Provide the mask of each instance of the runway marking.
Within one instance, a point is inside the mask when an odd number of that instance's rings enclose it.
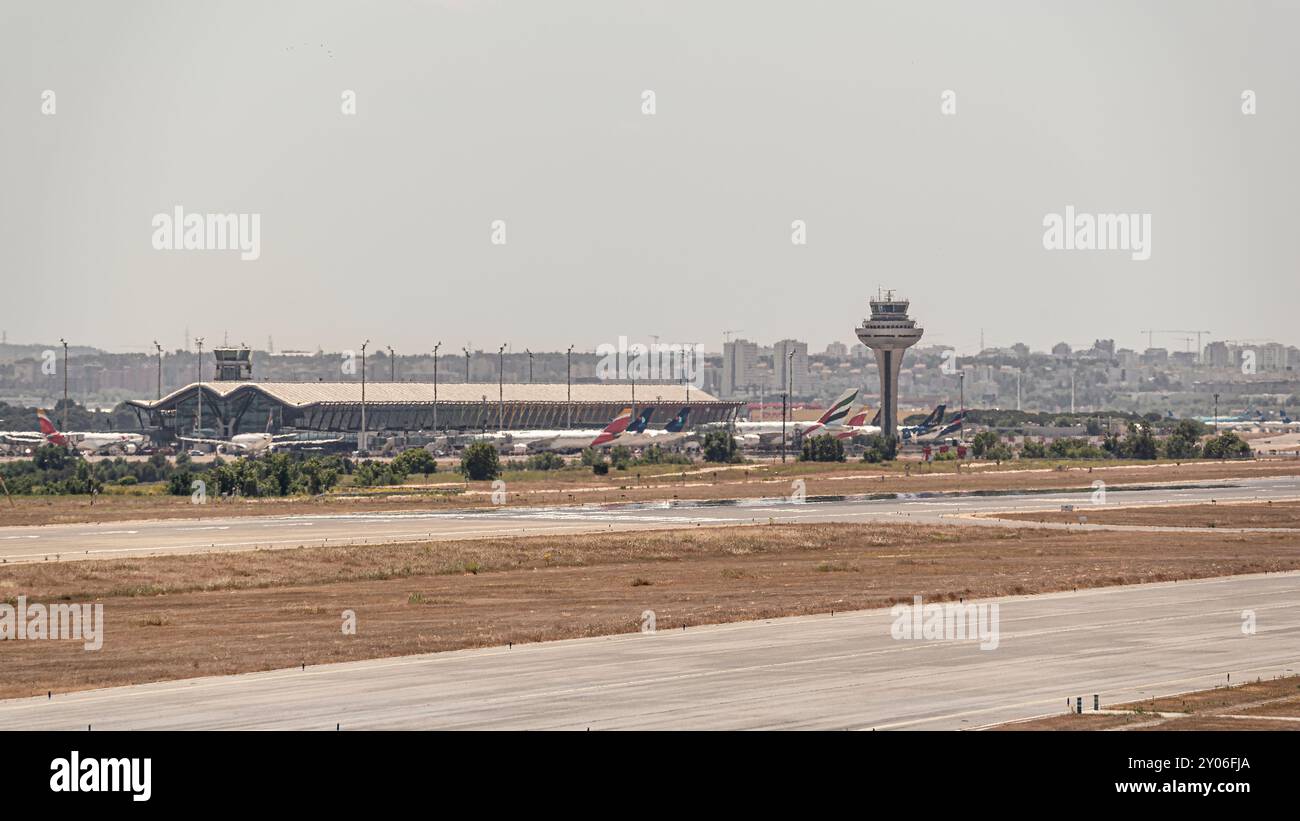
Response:
[[[497,647],[435,653],[396,659],[381,659],[320,665],[306,672],[294,668],[181,681],[163,686],[147,684],[120,687],[65,694],[79,706],[124,698],[183,692],[280,679],[287,681],[306,676],[334,675],[355,676],[416,665],[448,663],[540,652],[563,645],[594,645],[605,642],[653,641],[687,634],[666,631],[651,638],[638,633],[521,645],[513,650]],[[547,698],[776,669],[951,647],[970,643],[955,640],[908,643],[870,650],[714,670],[708,670],[498,696],[485,698],[482,703]],[[1300,570],[1286,573],[1214,578],[1180,583],[1163,582],[1084,591],[995,599],[1002,602],[1063,600],[1096,593],[1115,594],[1226,584],[1243,580],[1300,579]],[[831,616],[804,616],[698,627],[691,637],[706,631],[709,636],[762,627],[773,622],[828,624],[888,617],[888,610],[876,609]],[[1016,634],[1023,636],[1089,631],[1102,627],[1203,618],[1207,613],[1199,612],[1159,619],[1140,618],[1102,624],[1088,624]],[[1055,697],[873,726],[884,729],[1055,702]],[[31,703],[45,703],[36,697],[0,701],[0,713],[22,709]],[[1141,685],[1145,688],[1195,681],[1221,674],[1217,671],[1191,677]],[[581,664],[585,668],[626,665],[626,660],[597,661]],[[783,636],[765,647],[795,643],[808,644],[807,639]],[[700,657],[700,648],[683,646],[675,654]],[[1300,602],[1287,601],[1272,605],[1268,609],[1296,607]],[[1288,593],[1298,589],[1255,591],[1261,594]],[[910,678],[929,674],[921,670],[909,672]],[[1007,665],[1024,663],[1023,658],[1004,661]],[[1165,642],[1183,645],[1186,636]],[[1275,670],[1276,664],[1247,671]],[[1179,605],[1194,606],[1197,600],[1183,600]],[[1238,613],[1238,607],[1214,613]],[[1285,628],[1269,632],[1286,633],[1292,628]],[[1095,652],[1112,652],[1102,647]]]

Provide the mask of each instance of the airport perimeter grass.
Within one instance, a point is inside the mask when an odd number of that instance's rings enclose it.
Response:
[[[12,603],[21,594],[31,603],[102,601],[106,623],[103,649],[91,653],[72,641],[0,641],[0,698],[134,683],[456,649],[636,631],[645,610],[654,610],[659,630],[710,623],[890,606],[919,594],[931,600],[1035,593],[1098,586],[1300,569],[1300,535],[1292,533],[1192,533],[1156,539],[1142,533],[905,525],[811,524],[736,527],[376,546],[319,548],[6,566],[0,569],[0,597]],[[341,633],[345,610],[356,612],[357,635]]]
[[[1271,501],[1118,507],[1114,506],[1088,506],[1077,508],[1074,512],[1057,511],[999,514],[988,517],[1023,521],[1077,523],[1081,516],[1086,516],[1088,524],[1210,528],[1300,528],[1300,501]],[[1296,492],[1300,496],[1300,485]]]
[[[1276,678],[1147,700],[1103,707],[1104,712],[1065,713],[1055,716],[996,726],[997,730],[1300,730],[1300,676],[1284,676]]]
[[[1211,480],[1247,477],[1300,476],[1300,460],[1208,461],[1177,464],[1164,462],[1058,462],[1034,460],[1015,463],[978,463],[962,465],[960,474],[955,463],[896,462],[891,464],[768,462],[734,465],[650,466],[598,476],[577,467],[556,472],[513,472],[505,474],[507,502],[512,505],[549,505],[640,501],[730,499],[790,496],[798,479],[809,496],[847,494],[973,490],[1087,489],[1099,478],[1111,486],[1138,483]],[[473,508],[493,505],[491,482],[465,482],[456,474],[443,471],[398,487],[361,489],[347,488],[321,496],[278,499],[223,499],[209,495],[207,504],[193,505],[189,496],[168,496],[147,488],[108,492],[93,500],[86,496],[0,498],[0,526],[234,516]]]

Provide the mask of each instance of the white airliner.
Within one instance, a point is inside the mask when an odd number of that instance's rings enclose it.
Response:
[[[264,452],[273,452],[276,448],[309,447],[337,443],[343,441],[342,437],[323,439],[298,439],[295,433],[272,435],[269,430],[273,419],[268,414],[268,432],[258,433],[243,433],[235,435],[229,439],[222,439],[191,437],[177,437],[183,442],[207,444],[227,448],[233,448],[246,455],[258,454]]]
[[[611,421],[604,429],[570,430],[536,433],[553,433],[554,435],[535,438],[525,444],[528,452],[571,452],[580,451],[588,447],[605,447],[614,443],[628,428],[633,421],[632,408],[626,408]]]
[[[849,416],[859,393],[859,389],[851,389],[835,400],[819,419],[813,422],[803,421],[785,421],[784,432],[787,438],[793,437],[797,432],[802,432],[804,436],[828,433],[842,429],[844,422]],[[734,438],[738,444],[749,446],[779,443],[783,430],[782,420],[740,421],[732,423],[735,430]]]
[[[12,444],[38,446],[44,444],[52,444],[72,448],[89,453],[118,453],[133,454],[148,443],[147,437],[142,434],[103,432],[59,432],[43,410],[38,410],[37,415],[41,433],[3,433],[3,441]]]

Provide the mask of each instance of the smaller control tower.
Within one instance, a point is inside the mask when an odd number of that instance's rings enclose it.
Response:
[[[916,344],[922,337],[924,330],[908,317],[909,301],[895,299],[893,290],[880,293],[870,301],[871,315],[856,331],[857,338],[874,353],[878,369],[881,389],[880,423],[882,434],[888,437],[896,437],[898,422],[898,383],[903,355],[906,349]]]
[[[216,381],[244,381],[251,380],[252,374],[251,349],[242,346],[237,348],[227,346],[213,349],[213,354],[216,361]]]

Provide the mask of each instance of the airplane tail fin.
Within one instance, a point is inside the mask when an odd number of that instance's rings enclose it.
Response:
[[[41,433],[47,436],[58,434],[58,430],[46,414],[45,410],[37,410],[38,421]]]
[[[875,414],[872,418],[869,424],[877,427],[880,425],[881,417],[881,411],[882,410],[878,409]]]
[[[626,431],[632,420],[632,413],[630,408],[626,408],[615,417],[591,443],[590,446],[595,447],[607,444]]]
[[[665,427],[665,431],[673,433],[682,431],[685,427],[690,411],[690,407],[683,407],[677,414]]]
[[[851,415],[846,424],[852,427],[860,427],[866,424],[867,415],[868,411],[866,405],[859,405]]]
[[[931,413],[921,424],[921,427],[927,427],[941,424],[943,419],[946,408],[946,404],[938,404]]]
[[[840,425],[847,418],[860,390],[855,388],[846,392],[837,399],[818,420],[819,426]]]
[[[627,432],[632,433],[639,433],[644,432],[655,409],[654,407],[648,407],[643,409],[639,416],[628,425]]]
[[[65,436],[61,434],[43,410],[38,409],[37,416],[41,434],[45,437],[48,442],[62,446],[67,444],[67,440]]]

